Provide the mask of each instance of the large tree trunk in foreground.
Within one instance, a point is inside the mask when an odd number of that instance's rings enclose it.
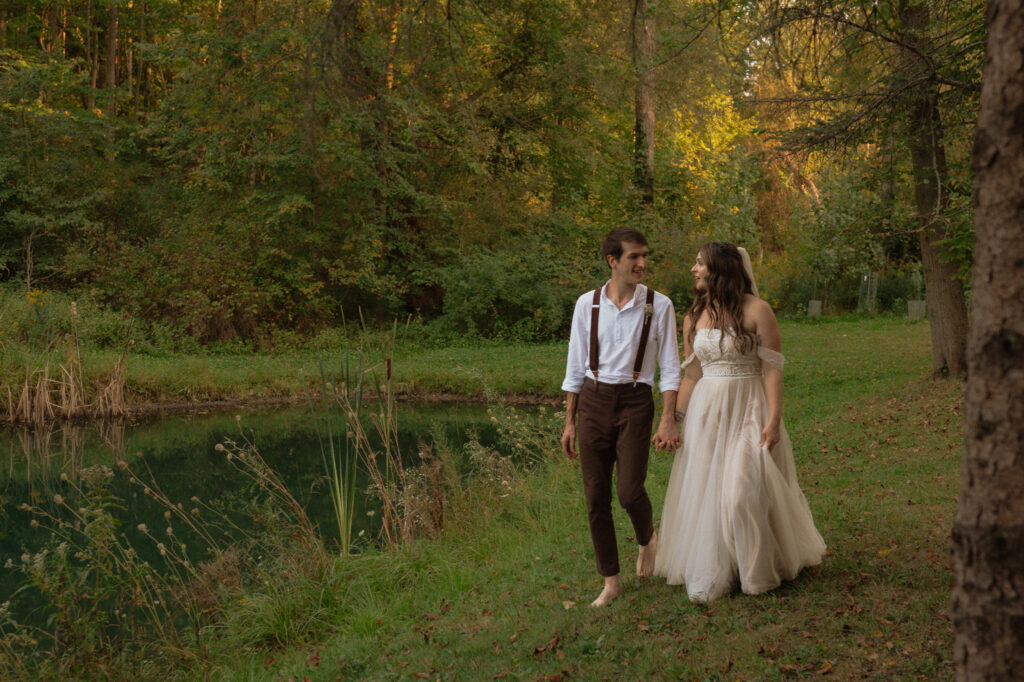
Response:
[[[952,605],[957,673],[960,680],[1024,680],[1024,182],[1024,0],[991,0],[988,9],[988,43],[974,153],[976,235],[972,315],[968,349],[969,374],[965,401],[966,439],[959,502],[953,533],[955,583]]]
[[[654,77],[655,25],[650,0],[634,0],[631,21],[631,52],[636,82],[635,87],[634,166],[634,185],[640,194],[642,203],[648,206],[654,203],[654,153],[655,131]]]
[[[933,373],[938,375],[946,370],[951,377],[964,375],[968,316],[963,288],[957,277],[957,266],[944,258],[944,249],[938,242],[951,236],[943,224],[948,205],[947,174],[943,132],[937,98],[937,83],[923,82],[908,90],[907,102],[909,109],[909,144],[914,175],[915,204],[920,232],[920,244],[932,343]],[[899,4],[902,27],[900,38],[906,46],[903,57],[907,73],[914,74],[922,69],[919,55],[925,52],[930,20],[928,5],[922,0],[905,0]]]

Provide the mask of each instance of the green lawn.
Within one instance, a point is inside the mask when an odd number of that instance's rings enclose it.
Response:
[[[171,647],[161,640],[135,643],[124,652],[73,657],[58,648],[33,654],[0,647],[0,676],[152,677],[238,680],[327,679],[607,679],[766,680],[827,675],[835,679],[952,679],[952,636],[947,610],[951,580],[948,553],[962,443],[961,382],[930,380],[929,327],[890,318],[783,324],[786,377],[785,419],[794,443],[800,480],[829,551],[823,563],[770,593],[754,597],[736,594],[704,607],[689,602],[683,588],[624,575],[625,594],[610,607],[598,611],[587,606],[601,588],[593,563],[578,467],[558,453],[561,415],[545,407],[538,417],[496,406],[499,427],[537,464],[518,471],[466,444],[435,444],[435,451],[477,464],[449,468],[439,487],[420,487],[409,502],[443,510],[443,532],[384,553],[361,538],[362,554],[324,560],[293,547],[290,530],[253,553],[228,553],[176,590],[205,598],[205,627]],[[427,351],[398,348],[394,365],[396,383],[404,391],[560,395],[564,344],[539,346],[491,346]],[[139,381],[163,387],[151,395],[164,398],[172,377],[183,398],[238,395],[239,381],[287,394],[301,368],[311,374],[317,365],[307,357],[225,358],[132,358],[127,371]],[[673,455],[659,452],[652,457],[648,487],[659,517]],[[636,557],[628,518],[615,508],[624,567]]]
[[[306,586],[274,595],[302,614],[322,609],[323,624],[281,644],[266,616],[233,617],[209,638],[211,657],[201,675],[222,679],[716,679],[743,680],[828,675],[836,679],[950,679],[952,639],[947,607],[951,577],[947,556],[962,440],[959,383],[926,380],[930,367],[927,325],[886,320],[783,325],[787,367],[786,421],[794,439],[800,480],[829,549],[825,562],[775,591],[758,597],[734,595],[706,607],[689,603],[683,588],[626,576],[624,596],[604,611],[587,607],[601,585],[594,571],[577,466],[558,457],[553,441],[544,466],[514,482],[504,496],[453,503],[444,536],[387,554],[374,552],[333,562],[315,600]],[[495,350],[436,352],[407,360],[415,366],[471,376],[474,362],[493,368],[480,373],[496,379],[496,367],[527,361],[528,380],[551,386],[559,379],[560,348],[544,347],[528,352],[506,353]],[[649,488],[659,515],[672,456],[658,453],[652,460]],[[636,558],[628,519],[616,510],[624,566]],[[254,627],[277,646],[253,646]]]

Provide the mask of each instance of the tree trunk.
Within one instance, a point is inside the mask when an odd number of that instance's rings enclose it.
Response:
[[[109,23],[106,31],[105,44],[104,75],[104,87],[111,90],[117,86],[117,56],[118,34],[118,9],[116,5],[111,5],[110,10]]]
[[[399,2],[397,0],[392,3],[390,11],[389,30],[388,53],[388,60],[386,70],[386,89],[389,90],[393,89],[394,83],[394,73],[398,34],[400,10]]]
[[[90,77],[90,87],[84,97],[85,108],[91,110],[95,109],[95,92],[98,80],[98,50],[95,43],[95,33],[92,28],[93,20],[93,3],[89,0],[86,7],[86,13],[83,30],[85,45],[85,62],[89,65]]]
[[[134,82],[135,78],[134,69],[134,43],[132,37],[126,38],[125,61],[125,79],[127,96],[132,99],[132,109],[131,116],[134,120],[136,109],[134,95]]]
[[[933,374],[938,377],[945,371],[951,376],[962,376],[965,372],[966,341],[968,326],[966,302],[955,264],[947,261],[944,247],[939,242],[951,236],[943,224],[943,217],[948,204],[948,193],[946,189],[946,162],[942,128],[935,82],[924,82],[908,90],[908,142],[911,154],[920,245],[931,334]],[[920,0],[910,0],[900,3],[902,28],[901,38],[909,47],[905,49],[904,60],[909,78],[921,72],[922,65],[917,54],[928,52],[918,47],[925,45],[930,20],[928,5]]]
[[[654,203],[654,153],[655,131],[654,76],[654,21],[650,0],[634,0],[631,22],[631,54],[635,75],[634,182],[645,207]]]
[[[138,76],[136,80],[135,88],[133,98],[133,112],[137,115],[138,110],[141,105],[144,114],[148,112],[148,108],[143,100],[144,92],[143,87],[145,79],[146,93],[149,89],[149,82],[151,79],[151,71],[148,67],[148,65],[144,65],[140,57],[137,61],[137,67]],[[138,41],[144,43],[147,41],[146,30],[146,2],[143,0],[139,3],[138,12],[139,16]]]
[[[1020,680],[1024,671],[1024,228],[1024,115],[1024,0],[990,0],[988,7],[988,44],[974,150],[976,239],[971,322],[968,350],[969,371],[965,399],[966,439],[958,508],[953,533],[954,584],[952,610],[955,639],[954,657],[959,680]]]
[[[921,93],[912,113],[910,144],[914,174],[914,189],[919,228],[919,237],[931,335],[933,373],[937,376],[948,370],[949,376],[962,376],[965,371],[965,358],[968,321],[965,298],[955,263],[945,261],[944,247],[939,243],[950,236],[943,224],[943,216],[948,206],[948,193],[945,189],[946,168],[945,151],[941,139],[942,132],[937,103],[932,92]]]

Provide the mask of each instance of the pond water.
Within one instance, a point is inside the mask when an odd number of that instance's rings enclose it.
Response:
[[[252,486],[215,447],[226,439],[251,442],[271,468],[278,472],[295,498],[301,502],[327,542],[336,544],[337,531],[326,484],[320,442],[307,405],[276,407],[238,408],[228,411],[180,414],[132,422],[77,424],[57,424],[45,429],[0,428],[0,566],[13,560],[14,568],[0,569],[0,603],[7,600],[24,578],[17,568],[24,551],[38,551],[49,539],[49,532],[31,525],[32,514],[18,507],[27,502],[57,512],[54,495],[67,495],[68,486],[61,476],[77,481],[80,471],[102,464],[115,472],[108,486],[120,502],[115,516],[137,549],[148,544],[136,527],[142,522],[151,528],[163,529],[165,508],[142,493],[117,464],[124,460],[142,479],[152,478],[172,501],[188,505],[193,497],[225,510],[244,510],[253,492]],[[412,467],[418,462],[419,445],[441,434],[456,450],[472,436],[486,447],[497,447],[498,433],[484,406],[460,403],[398,404],[399,445],[404,461]],[[379,529],[372,505],[359,493],[353,535],[375,536]],[[367,489],[365,473],[356,480],[359,492]]]

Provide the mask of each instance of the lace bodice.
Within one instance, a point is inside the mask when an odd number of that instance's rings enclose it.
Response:
[[[684,361],[684,368],[695,359],[699,361],[703,376],[745,377],[750,376],[761,376],[764,365],[776,367],[781,370],[784,363],[783,355],[759,345],[746,353],[742,353],[738,347],[735,335],[731,332],[723,334],[722,330],[702,328],[696,331],[693,354]]]

